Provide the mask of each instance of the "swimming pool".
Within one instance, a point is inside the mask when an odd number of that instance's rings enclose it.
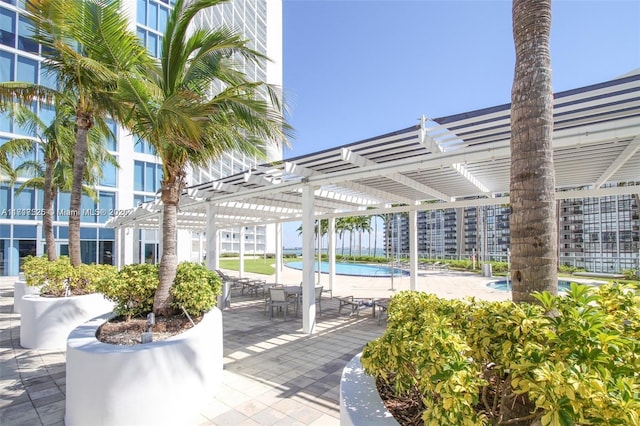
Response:
[[[507,280],[501,280],[497,281],[491,282],[487,284],[488,288],[504,291],[511,291],[512,282],[510,280],[507,284]],[[558,291],[565,291],[569,290],[571,281],[562,280],[558,280]]]
[[[382,265],[363,264],[336,262],[335,266],[336,270],[336,274],[354,276],[379,277],[391,277],[392,273],[395,276],[409,276],[408,272],[403,270]],[[302,270],[302,261],[285,262],[285,266],[295,269]],[[320,266],[321,273],[329,273],[329,262],[323,261]],[[314,261],[314,271],[317,272],[318,262]]]

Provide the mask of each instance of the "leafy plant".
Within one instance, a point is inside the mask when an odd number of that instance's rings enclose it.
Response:
[[[600,424],[640,424],[640,304],[638,289],[611,284],[596,288],[573,284],[565,296],[554,296],[546,292],[535,295],[540,305],[468,300],[447,300],[416,292],[402,292],[393,297],[389,306],[388,326],[384,335],[368,344],[363,351],[362,364],[368,373],[391,382],[398,397],[417,390],[424,401],[423,419],[426,424],[446,425],[523,423],[530,424],[538,421],[543,425]]]
[[[29,286],[41,286],[40,295],[47,295],[57,297],[63,297],[69,295],[69,284],[73,279],[75,273],[70,263],[69,258],[65,256],[63,256],[52,262],[43,257],[28,257],[23,264],[23,269]]]
[[[26,258],[23,267],[28,286],[42,286],[40,294],[57,297],[88,294],[96,292],[95,283],[105,277],[112,276],[116,273],[116,269],[110,265],[82,265],[77,268],[73,268],[68,257],[62,256],[54,261],[50,261],[45,257],[35,257],[31,256]]]
[[[49,262],[45,257],[27,256],[24,260],[22,267],[26,280],[28,286],[43,286],[46,282],[47,273]]]
[[[113,279],[117,274],[117,270],[113,265],[99,264],[93,264],[89,265],[83,264],[74,269],[74,275],[69,284],[69,286],[74,294],[81,294],[96,293],[96,283],[106,279]]]
[[[626,269],[621,272],[626,280],[640,280],[640,270],[628,269]]]
[[[147,315],[152,309],[154,293],[159,284],[158,273],[158,265],[146,264],[132,264],[124,266],[117,274],[102,277],[96,284],[97,291],[105,295],[105,297],[116,304],[115,309],[116,314],[124,317],[129,320],[134,317]]]
[[[179,310],[183,308],[191,315],[198,316],[203,314],[216,305],[216,297],[221,294],[222,288],[222,283],[220,278],[217,274],[201,264],[186,262],[182,262],[178,264],[176,278],[171,289],[171,294],[173,298],[172,305],[174,309]]]

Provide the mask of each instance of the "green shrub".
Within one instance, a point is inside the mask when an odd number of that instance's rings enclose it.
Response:
[[[153,305],[154,294],[159,284],[159,269],[158,265],[148,264],[145,263],[141,264],[132,264],[124,266],[117,274],[110,275],[106,275],[96,282],[96,290],[101,293],[108,299],[116,304],[115,311],[117,315],[123,316],[128,320],[134,317],[143,317],[152,311]]]
[[[201,315],[208,311],[215,306],[217,296],[221,294],[222,285],[220,277],[213,271],[209,270],[206,266],[200,264],[188,262],[182,262],[178,264],[177,273],[171,292],[172,298],[172,305],[174,309],[179,310],[183,307],[190,315],[197,316]]]
[[[622,273],[624,276],[625,280],[640,280],[640,270],[627,269],[622,271]]]
[[[46,257],[27,256],[24,260],[22,267],[26,280],[28,286],[40,286],[45,284],[47,275],[48,268],[50,263]]]
[[[75,268],[73,279],[69,282],[69,286],[73,294],[87,294],[96,292],[96,283],[104,279],[111,279],[116,277],[117,273],[117,269],[113,265],[95,264],[87,265],[83,264]]]
[[[23,265],[23,270],[29,286],[43,286],[39,294],[44,295],[59,297],[88,294],[96,292],[95,283],[104,276],[113,276],[116,272],[115,266],[107,265],[81,265],[77,268],[73,268],[67,256],[61,256],[55,261],[51,262],[45,257],[27,257]]]
[[[28,257],[23,264],[23,268],[28,286],[34,286],[41,285],[40,294],[57,297],[64,297],[72,294],[70,285],[74,279],[75,273],[74,269],[71,265],[69,258],[65,256],[61,256],[56,261],[50,262],[46,257]]]
[[[537,294],[540,305],[441,299],[434,296],[416,292],[400,292],[391,299],[387,329],[382,337],[367,344],[363,352],[362,363],[368,373],[386,380],[392,378],[396,394],[401,396],[417,389],[423,396],[423,419],[426,424],[451,425],[496,424],[503,415],[510,416],[513,401],[524,408],[527,425],[538,419],[542,425],[601,424],[640,424],[640,294],[629,287],[605,285],[597,289],[573,284],[565,296],[553,296],[548,293]]]

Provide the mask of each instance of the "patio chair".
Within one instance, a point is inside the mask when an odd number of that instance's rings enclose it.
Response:
[[[321,299],[323,290],[323,286],[316,286],[315,289],[315,302],[318,308],[318,314],[321,315]]]
[[[269,289],[270,297],[269,303],[268,303],[270,315],[269,318],[272,319],[273,317],[273,312],[274,308],[278,308],[280,310],[284,309],[284,321],[286,321],[288,310],[290,305],[294,306],[296,310],[296,317],[297,315],[297,300],[288,298],[285,292],[284,288],[273,287]]]
[[[269,283],[264,283],[263,285],[264,307],[264,313],[265,317],[268,310],[271,299],[270,290],[272,288],[283,288],[283,284]]]
[[[215,270],[215,271],[225,283],[229,283],[232,289],[233,288],[238,288],[244,285],[244,283],[248,282],[248,279],[246,278],[235,277],[227,274],[222,271],[218,269]]]
[[[318,307],[318,314],[321,315],[321,301],[322,293],[324,292],[323,287],[324,286],[316,286],[314,289],[314,294],[316,306]],[[297,298],[298,306],[298,307],[302,305],[302,294],[299,295],[301,296]],[[301,289],[303,287],[303,283],[301,283],[300,285]],[[331,289],[327,291],[331,292]]]

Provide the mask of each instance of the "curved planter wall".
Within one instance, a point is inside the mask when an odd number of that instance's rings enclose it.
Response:
[[[101,293],[92,294],[62,298],[48,297],[41,297],[37,295],[27,295],[22,297],[20,305],[21,316],[20,333],[20,345],[25,348],[34,349],[64,349],[67,343],[67,337],[74,328],[92,318],[112,311],[114,304],[106,299]]]
[[[378,393],[374,378],[365,373],[360,361],[361,353],[352,358],[351,360],[343,370],[340,386],[340,422],[341,426],[356,425],[400,425],[386,408]]]
[[[105,316],[92,320],[78,327],[69,335],[67,347],[66,378],[66,403],[65,422],[66,426],[81,425],[172,425],[185,424],[186,420],[194,418],[202,407],[212,398],[222,381],[223,367],[223,335],[221,310],[214,308],[194,328],[166,340],[130,346],[120,346],[99,342],[95,337],[98,327],[109,318]]]
[[[20,279],[14,283],[14,296],[13,313],[21,313],[22,297],[26,295],[38,295],[40,291],[41,286],[28,286],[24,279]]]

